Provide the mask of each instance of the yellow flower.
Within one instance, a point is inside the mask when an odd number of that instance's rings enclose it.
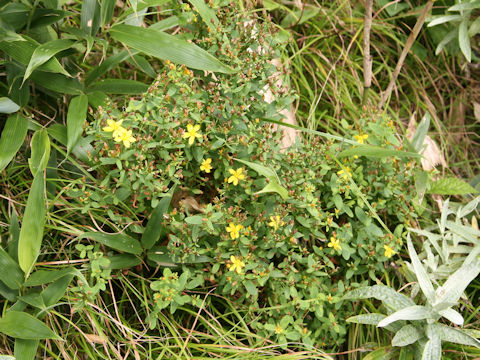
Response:
[[[200,127],[201,126],[197,124],[197,125],[188,124],[187,127],[187,131],[183,134],[183,138],[186,139],[188,138],[190,140],[188,141],[189,145],[192,145],[193,144],[196,138],[201,138],[201,134],[199,134]]]
[[[285,225],[285,222],[282,220],[281,220],[279,215],[275,215],[277,216],[270,216],[270,220],[272,220],[267,224],[272,227],[273,227],[275,231],[277,231],[279,226],[281,226]]]
[[[115,137],[117,137],[119,133],[120,132],[124,129],[122,126],[123,120],[116,121],[109,119],[107,121],[107,126],[102,128],[103,130],[104,131],[109,132],[113,132],[112,136]]]
[[[212,160],[211,158],[206,158],[208,159],[203,160],[201,166],[200,165],[200,170],[205,172],[209,174],[212,168],[211,164]]]
[[[284,329],[279,325],[277,325],[275,329],[275,333],[278,334],[280,334],[284,332]]]
[[[236,169],[238,170],[229,169],[229,171],[231,175],[228,179],[228,183],[233,183],[234,186],[238,185],[239,181],[245,179],[245,175],[243,173],[242,175],[243,169],[241,168]]]
[[[354,135],[354,139],[360,144],[364,144],[365,140],[368,138],[368,134],[365,134],[361,135]]]
[[[128,148],[132,145],[130,144],[136,141],[136,140],[132,135],[132,130],[127,130],[123,128],[121,128],[116,135],[115,137],[114,135],[114,140],[117,142],[123,142],[124,146]]]
[[[341,176],[345,180],[347,180],[350,175],[351,178],[352,174],[350,167],[347,166],[344,171],[343,169],[338,171],[337,174]]]
[[[226,229],[227,232],[230,233],[230,237],[233,239],[236,239],[240,237],[240,230],[244,228],[243,227],[241,224],[235,225],[235,224],[231,222]]]
[[[384,245],[385,252],[384,254],[387,258],[391,258],[392,256],[396,254],[396,252],[389,246],[388,245]]]
[[[328,242],[328,247],[330,247],[337,251],[341,251],[342,249],[341,245],[340,244],[340,240],[335,238],[336,237],[331,237],[329,244]]]
[[[231,271],[235,271],[239,274],[243,273],[242,272],[242,270],[245,266],[245,264],[240,258],[236,258],[236,257],[232,255],[230,258],[231,264],[227,264],[227,268]]]

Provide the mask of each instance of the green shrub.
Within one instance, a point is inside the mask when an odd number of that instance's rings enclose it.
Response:
[[[323,346],[334,346],[344,342],[345,328],[342,320],[353,313],[350,305],[341,301],[344,292],[382,274],[387,260],[401,249],[404,226],[414,214],[410,202],[413,196],[412,171],[414,164],[394,157],[372,158],[355,155],[340,157],[342,151],[356,141],[390,149],[402,148],[390,119],[367,115],[341,122],[352,141],[299,140],[291,149],[281,151],[280,133],[273,130],[271,122],[281,120],[280,110],[291,104],[292,98],[285,89],[276,87],[273,76],[277,69],[268,62],[281,51],[280,37],[268,21],[247,22],[226,7],[217,13],[219,25],[214,29],[198,21],[190,30],[194,42],[217,56],[219,60],[237,70],[234,75],[210,74],[190,70],[168,62],[143,98],[133,99],[124,107],[111,104],[100,110],[86,132],[93,140],[92,162],[101,187],[95,191],[81,184],[83,211],[102,211],[129,234],[142,233],[153,209],[170,204],[157,231],[163,235],[148,252],[149,265],[175,266],[174,272],[165,270],[163,278],[152,283],[152,305],[156,304],[150,316],[151,325],[155,327],[155,315],[169,305],[172,312],[188,303],[199,305],[198,299],[189,290],[210,289],[227,297],[244,311],[251,327],[261,335],[281,342],[296,341]],[[264,102],[262,94],[268,84],[277,98],[270,104]],[[133,219],[123,213],[120,204],[134,208],[139,220]],[[377,216],[395,232],[390,232],[373,219]]]

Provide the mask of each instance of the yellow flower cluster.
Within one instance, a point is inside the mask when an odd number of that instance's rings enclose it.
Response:
[[[229,170],[229,171],[231,175],[228,179],[228,183],[233,183],[234,186],[238,185],[239,181],[245,179],[245,175],[241,172],[243,172],[243,169],[241,168],[236,169],[238,170],[230,169]]]
[[[125,147],[128,148],[130,147],[132,143],[136,141],[132,134],[132,130],[127,130],[122,126],[123,120],[116,121],[109,119],[107,121],[107,126],[102,129],[107,132],[112,132],[112,135],[115,142],[122,142]]]
[[[232,255],[231,257],[230,255],[230,264],[227,264],[227,268],[231,271],[235,271],[239,274],[243,273],[242,272],[242,270],[245,266],[245,263],[239,258],[236,257]]]
[[[211,158],[206,158],[208,159],[203,160],[200,167],[200,170],[205,172],[209,174],[212,168],[211,164],[212,160]]]
[[[337,172],[337,176],[338,175],[344,179],[344,180],[348,180],[348,178],[352,176],[352,172],[350,168],[351,167],[346,166],[345,169],[340,170]]]
[[[355,135],[353,136],[356,141],[360,144],[364,144],[365,140],[368,138],[368,134],[364,134],[362,135]]]
[[[240,237],[240,230],[244,228],[242,224],[235,225],[232,221],[225,230],[230,234],[231,239],[236,239]]]
[[[275,215],[277,216],[270,216],[270,222],[267,224],[272,227],[273,227],[275,231],[277,231],[279,227],[285,225],[285,222],[282,220],[281,220],[279,215]]]
[[[340,240],[333,236],[332,236],[329,243],[328,242],[328,247],[330,247],[334,249],[336,251],[341,251],[342,249],[342,248],[340,244]]]
[[[396,252],[388,245],[384,245],[384,250],[385,250],[384,254],[387,258],[391,258],[392,256],[396,254]]]
[[[188,144],[191,145],[193,144],[196,138],[201,138],[201,134],[199,133],[200,127],[201,126],[197,124],[195,125],[189,124],[188,123],[186,132],[183,134],[183,138],[186,139],[188,139]]]

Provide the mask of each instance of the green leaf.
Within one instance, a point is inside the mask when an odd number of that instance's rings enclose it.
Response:
[[[480,259],[476,259],[471,263],[462,265],[457,271],[451,275],[443,285],[437,289],[435,301],[433,305],[434,307],[442,303],[453,304],[457,303],[460,297],[472,280],[474,280],[480,272]]]
[[[378,313],[371,313],[367,314],[363,314],[349,317],[346,321],[348,322],[361,324],[372,325],[378,325],[378,323],[386,317],[386,315]]]
[[[95,36],[100,28],[101,17],[100,4],[98,0],[82,0],[81,21],[81,28],[86,36]]]
[[[479,192],[467,183],[457,178],[450,177],[448,178],[443,178],[436,181],[432,183],[430,187],[427,191],[429,194],[452,195],[462,195],[472,193],[477,193]]]
[[[117,270],[115,269],[127,269],[135,267],[141,264],[142,263],[142,259],[131,254],[119,254],[111,256],[105,258],[111,262],[107,269]]]
[[[28,128],[28,119],[19,115],[18,113],[13,115],[9,116],[4,126],[0,140],[0,172],[8,165],[15,155],[20,148],[24,141]]]
[[[385,305],[392,309],[396,311],[406,307],[414,305],[414,303],[411,299],[404,295],[396,292],[396,291],[384,285],[373,285],[375,286],[364,287],[353,290],[344,295],[343,299],[348,300],[360,300],[370,298],[374,298],[383,301]]]
[[[208,6],[205,2],[204,0],[189,0],[191,4],[195,7],[205,23],[210,27],[215,26],[215,28],[218,24],[218,19],[215,14],[215,11]]]
[[[463,316],[458,312],[455,310],[451,308],[445,308],[447,309],[439,310],[438,312],[441,316],[447,319],[453,323],[457,325],[462,326],[464,322]],[[448,306],[449,304],[444,303],[440,304],[443,305]]]
[[[254,297],[258,295],[258,290],[254,283],[252,281],[248,280],[244,282],[244,285],[247,291],[250,295],[254,296]]]
[[[423,334],[417,330],[415,326],[409,324],[404,326],[397,332],[392,340],[392,346],[401,347],[409,345],[414,343],[423,337]]]
[[[34,360],[36,356],[37,351],[39,344],[39,340],[29,340],[16,338],[15,340],[14,351],[14,355],[16,360]]]
[[[25,41],[4,42],[0,42],[0,50],[4,51],[8,55],[20,63],[26,66],[28,65],[36,48],[40,46],[40,44],[34,40],[24,36]],[[65,70],[57,59],[53,57],[44,63],[39,65],[38,69],[46,72],[59,73],[64,73]]]
[[[148,85],[138,81],[133,80],[119,79],[104,79],[92,84],[87,88],[88,92],[99,91],[107,93],[116,94],[127,94],[125,95],[134,94],[141,94],[145,93],[148,89]]]
[[[58,93],[63,94],[75,95],[79,95],[83,93],[83,87],[79,80],[75,78],[70,78],[65,76],[61,74],[54,74],[41,71],[34,71],[30,77],[36,84],[36,86]]]
[[[36,340],[37,339],[51,339],[60,340],[62,339],[42,322],[31,315],[24,312],[14,311],[10,311],[6,312],[5,316],[0,319],[0,331],[8,336],[15,338]]]
[[[439,338],[438,337],[434,337],[434,338],[428,340],[424,347],[422,354],[422,360],[441,360],[441,342]]]
[[[185,218],[184,220],[187,224],[196,225],[200,225],[203,223],[203,219],[204,217],[200,215],[193,215],[195,216],[190,216]]]
[[[281,22],[281,27],[287,27],[292,26],[296,24],[301,24],[316,16],[320,10],[320,8],[309,5],[306,5],[304,8],[289,12]]]
[[[100,5],[101,7],[101,25],[103,26],[107,25],[111,21],[113,17],[116,0],[102,0]]]
[[[429,318],[432,316],[432,312],[423,306],[417,305],[413,305],[399,310],[392,314],[386,317],[386,318],[379,322],[378,327],[384,327],[396,321],[401,320],[420,320]]]
[[[68,267],[60,270],[39,270],[31,274],[31,276],[26,280],[24,285],[28,287],[44,285],[45,284],[50,283],[68,275],[72,275],[81,276],[81,273],[76,269],[72,267]]]
[[[9,114],[17,112],[20,108],[21,107],[7,97],[0,97],[0,113],[7,114]]]
[[[17,263],[10,256],[4,249],[0,247],[0,278],[5,285],[12,289],[19,289],[24,281],[24,275],[21,269]]]
[[[0,355],[0,360],[23,360],[20,358],[15,359],[15,357],[6,355]]]
[[[142,248],[139,242],[135,239],[125,234],[112,234],[96,232],[88,232],[81,235],[80,238],[86,238],[100,242],[106,246],[116,250],[132,254],[138,255],[142,253]]]
[[[388,346],[387,347],[383,347],[376,349],[369,353],[364,357],[363,356],[363,360],[383,360],[398,359],[398,354],[392,347]]]
[[[18,248],[18,255],[19,265],[25,273],[27,279],[31,270],[32,269],[39,254],[43,236],[44,222],[46,213],[45,194],[45,181],[42,174],[38,173],[34,178],[29,194],[20,232]]]
[[[391,149],[388,149],[377,146],[367,145],[358,145],[360,146],[355,146],[342,151],[338,155],[339,158],[344,157],[355,156],[362,156],[378,158],[394,157],[405,158],[418,158],[422,156],[417,153],[408,152]]]
[[[435,291],[426,271],[419,259],[417,254],[413,246],[411,241],[410,234],[408,234],[407,239],[407,244],[409,255],[411,259],[412,265],[420,287],[429,302],[433,303],[435,296]]]
[[[458,39],[460,48],[463,54],[468,62],[471,62],[472,52],[470,42],[470,38],[468,34],[468,19],[464,19],[460,24],[459,26]]]
[[[412,138],[411,143],[414,149],[419,153],[422,149],[423,143],[428,132],[428,131],[430,124],[430,114],[427,112],[422,119],[415,132]]]
[[[269,193],[274,192],[279,194],[284,200],[288,199],[288,191],[283,187],[276,181],[274,180],[269,183],[261,190],[255,193],[254,194],[254,195],[264,193]]]
[[[441,340],[459,344],[463,345],[472,346],[480,348],[480,341],[471,336],[463,331],[462,330],[437,323],[435,323],[430,325],[430,326],[435,328],[437,333],[438,333]]]
[[[151,56],[166,60],[167,59],[175,63],[183,64],[191,68],[202,70],[225,73],[230,74],[236,71],[218,61],[215,57],[198,46],[163,32],[148,28],[144,28],[127,25],[116,25],[110,29],[110,35],[116,40],[124,43],[129,47],[140,51]]]
[[[58,53],[71,47],[73,43],[72,41],[64,39],[56,39],[40,45],[35,49],[31,57],[27,67],[25,73],[22,84],[30,76],[33,71],[46,62],[51,59]],[[62,67],[61,73],[67,76],[71,75]]]
[[[94,81],[96,80],[104,74],[112,69],[119,64],[127,59],[131,56],[129,52],[125,50],[111,56],[106,59],[99,65],[93,68],[88,74],[85,81],[85,85],[88,86]]]
[[[462,16],[458,15],[442,15],[440,16],[435,16],[431,17],[427,26],[427,27],[431,27],[434,26],[448,22],[456,21],[460,21],[462,18]]]
[[[172,198],[171,193],[160,200],[160,201],[153,211],[151,216],[142,235],[141,241],[144,248],[148,250],[166,233],[166,227],[162,224],[164,220],[163,216],[167,211],[170,204]]]
[[[477,9],[480,9],[480,0],[472,0],[454,5],[448,8],[448,11],[465,11]]]
[[[258,174],[275,181],[280,182],[278,176],[274,170],[260,164],[240,159],[234,159],[237,161],[246,165],[258,173]]]
[[[66,291],[73,278],[73,274],[69,274],[58,279],[44,289],[40,294],[46,307],[49,307],[54,305],[62,298]]]
[[[47,166],[50,155],[50,142],[47,130],[43,129],[36,131],[33,136],[31,142],[31,156],[28,161],[30,169],[33,175],[36,176],[38,172],[43,172]]]
[[[67,116],[67,150],[69,154],[78,142],[81,137],[83,130],[83,126],[85,122],[87,114],[88,106],[88,97],[85,95],[81,95],[72,99],[69,106]]]

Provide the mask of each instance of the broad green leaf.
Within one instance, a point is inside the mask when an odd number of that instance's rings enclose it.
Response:
[[[404,326],[397,332],[392,340],[392,346],[401,347],[412,344],[424,336],[421,332],[419,332],[415,326],[409,324]]]
[[[437,323],[429,325],[432,327],[436,328],[437,333],[438,333],[441,340],[444,341],[480,348],[480,341],[476,339],[462,330]]]
[[[124,43],[129,47],[158,58],[171,61],[178,64],[183,64],[191,68],[202,70],[225,73],[230,74],[236,71],[223,64],[212,55],[198,46],[163,32],[148,28],[144,28],[127,25],[116,25],[110,29],[109,33],[115,40]]]
[[[88,88],[88,92],[99,91],[107,93],[116,94],[124,94],[128,95],[132,94],[141,94],[145,93],[148,89],[148,85],[135,80],[117,79],[104,79],[92,84]]]
[[[177,26],[180,24],[180,20],[177,16],[173,15],[169,17],[159,21],[151,25],[150,28],[159,31],[165,31],[172,28]]]
[[[27,279],[31,270],[32,269],[39,254],[43,236],[44,224],[46,212],[45,195],[45,181],[42,173],[38,173],[34,178],[28,197],[27,203],[23,218],[20,234],[18,248],[18,255],[19,265],[25,273]]]
[[[9,114],[17,112],[20,108],[20,106],[18,105],[10,99],[6,97],[0,97],[0,113],[7,114]]]
[[[403,157],[412,158],[418,158],[422,156],[417,153],[401,151],[392,149],[388,149],[377,146],[367,145],[358,145],[360,146],[355,146],[342,151],[338,155],[339,158],[344,157],[355,156],[362,156],[378,158],[394,157],[405,158]]]
[[[69,274],[58,279],[45,288],[40,294],[46,307],[49,307],[54,305],[62,298],[66,291],[73,278],[73,274]]]
[[[68,16],[75,16],[76,14],[72,12],[55,9],[51,9],[36,7],[32,19],[30,26],[30,29],[33,29],[42,27],[46,27],[50,25],[58,22],[64,18]],[[39,29],[40,32],[44,29]]]
[[[201,225],[203,222],[204,216],[198,215],[194,215],[192,216],[187,217],[183,220],[188,224],[195,225]]]
[[[471,62],[472,52],[470,42],[470,38],[468,34],[468,19],[464,19],[459,25],[458,36],[459,45],[462,52],[468,62]]]
[[[41,309],[45,309],[45,305],[40,293],[36,292],[32,292],[18,297],[18,299],[24,303],[36,308]]]
[[[172,198],[171,193],[160,200],[160,201],[153,211],[151,216],[142,235],[141,241],[144,248],[148,250],[152,248],[152,247],[166,232],[165,226],[162,224],[164,220],[163,216],[167,211],[170,204]]]
[[[420,261],[411,241],[410,235],[408,233],[407,240],[407,245],[413,268],[418,281],[419,285],[427,299],[431,303],[433,303],[435,296],[435,291],[428,275],[425,269]]]
[[[0,280],[0,296],[12,302],[13,303],[17,300],[18,292],[18,290],[13,290],[6,286],[4,282]]]
[[[372,325],[378,325],[378,323],[386,317],[386,315],[377,313],[371,313],[367,314],[363,314],[349,317],[346,321],[348,322],[361,324]]]
[[[9,310],[0,320],[0,332],[14,338],[27,339],[51,339],[60,340],[62,339],[42,322],[31,315],[24,312],[15,311]]]
[[[450,195],[462,195],[472,193],[478,193],[478,191],[472,187],[467,183],[457,178],[450,177],[448,178],[443,178],[433,182],[427,192],[431,194]]]
[[[73,43],[72,41],[64,39],[56,39],[43,44],[39,45],[34,51],[27,66],[23,80],[23,83],[30,76],[33,71],[46,62],[51,59],[58,53],[71,47]],[[60,72],[67,76],[71,76],[68,72],[62,68],[64,70]]]
[[[235,159],[235,160],[244,164],[248,166],[253,170],[257,172],[258,174],[263,176],[271,180],[276,180],[277,182],[281,182],[280,181],[275,171],[263,165],[256,163],[240,159]]]
[[[415,132],[412,138],[411,143],[413,147],[417,152],[421,152],[423,144],[423,143],[428,132],[428,131],[430,124],[430,114],[427,112],[422,119]]]
[[[441,40],[437,46],[435,53],[435,55],[441,54],[440,53],[448,43],[450,43],[457,35],[457,29],[455,28],[445,35],[443,39]]]
[[[269,193],[273,192],[278,193],[285,201],[288,197],[288,191],[283,187],[275,180],[273,180],[268,183],[263,189],[255,193],[254,194],[254,195],[264,193]]]
[[[24,142],[27,133],[28,127],[28,119],[23,117],[18,114],[15,114],[8,117],[2,132],[0,140],[0,171],[2,171],[10,162],[13,158]]]
[[[480,202],[480,196],[475,198],[465,205],[459,208],[458,213],[458,217],[461,218],[462,218],[469,214],[474,210],[475,210]]]
[[[474,280],[480,272],[480,260],[477,259],[473,262],[462,266],[456,271],[451,275],[443,285],[437,289],[435,301],[434,306],[438,305],[442,303],[457,303],[460,297],[463,293],[472,280]]]
[[[212,27],[216,27],[218,24],[218,19],[215,14],[215,11],[206,4],[204,0],[189,0],[196,9],[205,23],[209,26]]]
[[[385,346],[387,347],[381,347],[374,350],[369,353],[365,356],[364,355],[363,360],[385,360],[398,359],[398,354],[396,350],[389,346]]]
[[[441,342],[439,338],[435,337],[430,339],[429,339],[425,345],[422,354],[422,360],[441,360]]]
[[[39,344],[39,340],[29,340],[16,338],[15,340],[14,351],[14,355],[16,360],[35,360],[37,351]]]
[[[429,318],[432,316],[432,312],[425,307],[417,305],[413,305],[399,310],[392,314],[386,317],[386,318],[379,322],[378,327],[384,327],[396,321],[401,320],[420,320]]]
[[[79,95],[83,93],[83,86],[78,79],[74,78],[70,78],[65,76],[61,74],[57,74],[49,73],[41,71],[34,71],[30,77],[35,83],[37,87],[46,89],[51,91],[55,93],[73,95]],[[52,96],[56,96],[53,93]],[[46,92],[50,95],[51,93]]]
[[[12,27],[14,31],[17,31],[24,27],[28,19],[28,16],[30,11],[30,7],[24,4],[11,1],[0,9],[0,20],[3,22],[2,27],[8,28]],[[3,4],[7,3],[4,0]]]
[[[247,291],[250,295],[254,296],[254,297],[258,295],[258,290],[257,288],[252,281],[248,280],[244,282],[244,285]]]
[[[80,160],[88,164],[90,160],[88,153],[93,153],[93,148],[90,144],[91,139],[87,138],[81,138],[73,149],[72,154],[76,156]],[[63,145],[67,147],[67,129],[64,125],[56,123],[48,127],[47,130],[50,136],[57,141]]]
[[[100,14],[101,20],[101,25],[104,26],[108,24],[109,24],[113,17],[114,10],[116,2],[116,0],[101,0],[101,5],[100,3],[101,11],[100,9],[101,16]]]
[[[85,35],[90,36],[95,36],[99,29],[101,21],[101,17],[100,4],[98,0],[82,0],[81,21],[81,28]]]
[[[127,61],[138,69],[143,72],[147,75],[153,78],[157,78],[157,73],[153,67],[150,64],[143,56],[139,55],[135,55]]]
[[[0,278],[5,285],[12,289],[19,289],[24,281],[24,275],[21,269],[17,263],[10,256],[4,249],[0,247]]]
[[[30,169],[33,175],[37,177],[37,173],[44,171],[47,165],[50,155],[50,142],[47,130],[43,129],[36,131],[33,136],[31,142],[31,156],[28,161]]]
[[[67,117],[67,150],[69,154],[77,144],[80,138],[83,131],[83,126],[86,120],[87,113],[88,107],[88,97],[85,95],[79,95],[71,100],[68,110]]]
[[[24,36],[25,41],[4,42],[0,42],[0,49],[15,60],[24,65],[27,66],[29,63],[35,50],[40,44],[34,40]],[[50,58],[49,60],[39,66],[38,69],[42,71],[56,73],[64,73],[65,70],[60,63],[56,58]]]
[[[74,275],[78,276],[82,274],[76,269],[72,267],[68,267],[60,270],[39,270],[31,274],[31,275],[25,282],[25,286],[30,287],[34,286],[38,286],[53,282],[63,277],[70,275]]]
[[[454,21],[458,21],[462,20],[462,16],[458,15],[442,15],[438,16],[434,16],[430,18],[429,17],[429,21],[427,27],[431,27],[434,26],[448,22]]]
[[[125,234],[112,234],[97,232],[88,232],[81,235],[80,238],[86,238],[97,241],[101,243],[106,246],[116,250],[128,253],[138,255],[142,253],[142,248],[139,241]]]
[[[110,262],[108,269],[116,270],[117,269],[127,269],[135,267],[141,264],[142,263],[142,259],[138,257],[131,254],[118,254],[112,256],[106,257]]]
[[[414,305],[414,303],[411,299],[404,295],[396,292],[396,291],[384,285],[373,285],[375,286],[364,287],[353,290],[344,295],[343,299],[348,300],[360,300],[370,298],[374,298],[383,302],[387,306],[392,309],[396,311],[401,309],[407,307]]]

